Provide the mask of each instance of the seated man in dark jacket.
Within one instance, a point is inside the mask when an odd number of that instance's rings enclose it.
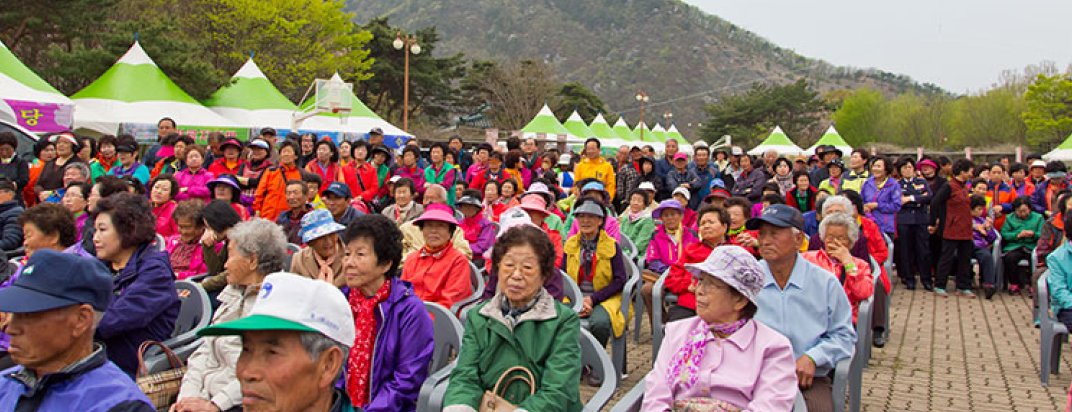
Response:
[[[23,232],[17,220],[24,208],[20,205],[17,196],[16,187],[12,180],[4,176],[0,176],[0,250],[8,251],[20,248],[23,242]]]
[[[112,299],[112,277],[102,264],[94,259],[50,250],[39,250],[32,255],[21,274],[12,285],[0,291],[0,311],[9,313],[0,323],[6,323],[6,332],[11,335],[11,357],[19,365],[0,373],[0,411],[36,410],[45,411],[63,410],[78,411],[155,411],[153,405],[129,377],[107,358],[104,347],[93,341],[95,328]]]

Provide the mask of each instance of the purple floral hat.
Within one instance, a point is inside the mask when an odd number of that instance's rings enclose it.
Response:
[[[758,305],[756,298],[763,286],[765,275],[758,261],[744,248],[734,245],[727,245],[714,248],[706,260],[700,263],[685,265],[686,269],[697,279],[704,274],[715,277],[723,281],[738,291],[753,303]]]

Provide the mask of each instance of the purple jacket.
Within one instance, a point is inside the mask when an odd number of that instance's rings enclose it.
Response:
[[[176,202],[193,199],[199,199],[207,202],[211,199],[212,195],[207,186],[208,182],[214,179],[214,175],[203,168],[196,173],[191,173],[188,168],[176,173],[175,177],[179,184],[180,192],[175,197]],[[186,189],[186,192],[181,192],[182,187]]]
[[[133,254],[128,263],[113,280],[114,299],[104,315],[96,331],[96,336],[107,348],[108,358],[128,374],[133,377],[138,368],[137,351],[141,343],[148,340],[163,341],[171,337],[181,305],[175,287],[175,280],[168,255],[147,244],[139,247]],[[104,262],[106,267],[111,267],[108,262]]]
[[[370,383],[370,402],[366,405],[354,405],[368,412],[384,412],[391,411],[414,412],[420,390],[429,373],[428,368],[434,349],[434,331],[432,321],[423,303],[414,293],[411,284],[392,276],[390,297],[377,307],[377,326]],[[349,288],[345,287],[341,289],[345,296],[349,297]]]
[[[1047,198],[1047,194],[1051,181],[1048,179],[1037,185],[1030,199],[1031,201],[1031,206],[1034,211],[1041,213],[1045,218],[1052,215],[1047,214],[1054,205],[1051,204],[1056,200]],[[1064,184],[1064,188],[1068,188],[1071,183],[1066,177]],[[1053,191],[1054,199],[1056,196],[1057,190]]]
[[[425,191],[424,183],[426,182],[423,168],[417,167],[410,169],[400,165],[395,171],[395,175],[412,179],[417,190],[417,198],[421,197]],[[453,190],[453,188],[448,188],[448,190]]]
[[[896,216],[901,208],[901,196],[902,192],[900,184],[894,179],[888,178],[881,190],[877,188],[874,176],[867,179],[863,184],[860,193],[864,200],[864,204],[875,202],[879,205],[867,215],[878,225],[882,232],[887,233],[894,233],[896,229]]]
[[[973,244],[975,248],[982,248],[989,249],[993,244],[997,237],[997,232],[992,226],[987,232],[985,236],[974,229],[974,225],[986,224],[986,216],[981,217],[973,217],[973,229],[972,227]]]

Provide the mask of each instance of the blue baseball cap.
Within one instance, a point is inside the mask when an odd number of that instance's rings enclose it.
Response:
[[[321,192],[321,196],[324,196],[330,193],[345,198],[351,198],[353,197],[349,187],[341,182],[333,182],[325,189]]]
[[[0,312],[19,313],[32,313],[81,304],[90,304],[95,310],[103,312],[108,308],[112,300],[113,292],[112,276],[99,260],[47,249],[35,251],[15,281],[8,287],[0,290]]]
[[[746,223],[747,230],[757,230],[762,223],[768,223],[780,227],[793,227],[803,231],[804,229],[804,219],[802,213],[796,208],[782,204],[769,205],[763,212],[761,216],[749,219]]]

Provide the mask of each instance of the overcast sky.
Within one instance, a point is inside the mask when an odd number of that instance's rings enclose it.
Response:
[[[805,56],[822,59],[834,64],[876,68],[891,72],[909,75],[917,81],[934,83],[953,92],[961,93],[988,88],[1004,69],[1017,69],[1046,60],[1053,60],[1063,72],[1072,60],[1072,0],[904,0],[879,2],[868,0],[683,0]]]

